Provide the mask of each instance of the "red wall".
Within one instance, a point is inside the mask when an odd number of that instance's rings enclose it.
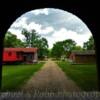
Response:
[[[3,60],[4,62],[11,61],[21,61],[23,59],[21,55],[18,57],[17,56],[16,52],[13,51],[13,53],[12,51],[10,56],[9,53],[10,52],[4,51],[3,54]]]

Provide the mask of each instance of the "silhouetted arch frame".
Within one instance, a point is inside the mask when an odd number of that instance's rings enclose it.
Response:
[[[12,23],[19,17],[23,14],[29,11],[42,8],[54,8],[59,9],[70,12],[71,13],[77,16],[84,21],[84,22],[88,27],[92,33],[92,34],[94,38],[96,50],[97,65],[98,79],[98,88],[100,92],[100,85],[99,87],[100,81],[100,65],[99,60],[100,54],[99,50],[100,51],[98,40],[99,42],[99,38],[96,37],[99,37],[98,30],[99,30],[98,27],[96,15],[97,15],[99,14],[95,11],[99,9],[97,9],[93,7],[95,5],[94,1],[92,6],[92,2],[89,6],[87,3],[88,2],[78,1],[79,2],[68,0],[70,1],[64,0],[25,0],[17,1],[19,0],[14,0],[10,2],[10,0],[9,1],[9,3],[7,3],[6,7],[1,5],[5,5],[5,2],[0,2],[0,14],[1,12],[0,17],[0,79],[1,80],[2,80],[2,58],[3,46],[3,42],[6,31],[7,31]],[[2,81],[0,81],[0,85],[1,87],[1,82]]]

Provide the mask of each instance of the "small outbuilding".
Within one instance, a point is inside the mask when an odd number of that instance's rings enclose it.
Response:
[[[93,50],[89,50],[85,51],[72,51],[69,58],[73,63],[80,64],[91,64],[96,63],[96,58],[95,51]]]
[[[11,63],[18,62],[31,63],[37,62],[38,60],[37,50],[39,49],[36,48],[4,48],[3,53],[3,63]]]

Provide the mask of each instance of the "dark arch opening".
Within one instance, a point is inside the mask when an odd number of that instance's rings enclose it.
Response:
[[[0,21],[1,26],[0,31],[0,51],[3,51],[3,40],[6,32],[12,23],[13,22],[21,15],[26,12],[30,11],[31,10],[42,8],[58,8],[72,13],[76,15],[86,23],[88,27],[91,31],[93,34],[94,39],[96,48],[97,65],[98,77],[98,86],[100,83],[100,70],[99,65],[100,67],[99,60],[100,55],[99,51],[100,51],[98,43],[99,39],[100,38],[96,38],[99,37],[97,30],[98,30],[97,27],[98,26],[96,20],[97,22],[96,17],[94,17],[94,15],[96,16],[97,15],[96,11],[97,9],[95,8],[94,10],[92,3],[88,8],[88,4],[87,6],[85,1],[83,4],[81,0],[81,2],[72,2],[74,3],[65,1],[62,0],[60,1],[53,0],[47,1],[44,0],[44,1],[41,0],[40,2],[39,0],[33,1],[29,0],[31,1],[26,1],[23,3],[20,2],[16,0],[17,1],[15,1],[10,4],[10,3],[5,7],[7,8],[3,7],[1,9],[3,10],[0,12],[9,12],[7,13],[2,13]],[[2,79],[2,52],[0,52],[1,53],[0,56],[1,54],[0,61],[0,79]],[[10,9],[9,5],[10,6],[12,7]],[[0,85],[1,87],[1,83],[0,81]],[[85,9],[84,7],[85,4]],[[100,86],[99,89],[100,91]],[[2,3],[1,4],[2,6]],[[92,12],[93,11],[95,12]]]

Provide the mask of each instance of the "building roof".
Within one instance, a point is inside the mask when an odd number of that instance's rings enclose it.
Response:
[[[74,53],[76,55],[95,55],[95,50],[87,50],[85,51],[72,51],[72,53]]]
[[[9,51],[22,52],[36,52],[37,50],[37,48],[4,48],[4,51]]]

